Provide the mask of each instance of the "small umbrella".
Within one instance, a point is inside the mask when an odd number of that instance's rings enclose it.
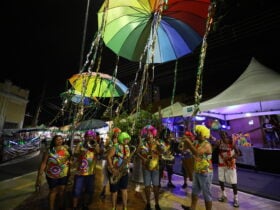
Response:
[[[79,122],[75,128],[78,130],[87,130],[100,128],[108,126],[109,125],[105,122],[101,120],[97,119],[89,119],[91,120],[87,120]]]
[[[74,103],[76,104],[80,104],[81,103],[87,106],[92,105],[94,103],[95,99],[90,97],[83,96],[79,91],[73,90],[72,88],[60,94],[61,98],[65,99],[70,100]]]
[[[128,92],[128,88],[121,82],[118,79],[111,76],[107,74],[94,72],[83,72],[85,73],[81,73],[73,75],[69,80],[69,81],[74,89],[79,92],[84,96],[89,97],[118,97],[122,96]]]
[[[108,0],[109,2],[105,1],[98,13],[98,22],[99,28],[103,33],[103,39],[106,45],[116,54],[132,61],[141,61],[143,53],[146,63],[162,63],[175,60],[190,53],[201,43],[205,30],[210,0],[131,0],[127,1],[121,0]],[[153,60],[149,59],[153,56]]]

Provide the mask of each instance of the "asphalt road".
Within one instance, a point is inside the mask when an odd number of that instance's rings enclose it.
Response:
[[[21,176],[27,174],[31,172],[37,171],[42,158],[42,153],[41,151],[37,151],[37,152],[21,157],[0,164],[0,181],[2,181],[10,179]]]

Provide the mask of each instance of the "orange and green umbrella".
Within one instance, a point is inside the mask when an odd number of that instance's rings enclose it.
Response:
[[[210,0],[122,0],[106,0],[98,12],[98,21],[99,29],[102,33],[103,39],[107,47],[111,49],[116,54],[132,61],[142,61],[142,59],[147,63],[162,63],[174,60],[193,52],[202,41],[206,26],[206,22]]]

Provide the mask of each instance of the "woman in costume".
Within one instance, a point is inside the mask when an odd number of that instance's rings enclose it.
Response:
[[[67,184],[70,171],[70,162],[71,154],[68,146],[64,144],[64,138],[60,135],[55,135],[52,139],[49,149],[43,154],[43,158],[38,171],[36,183],[36,190],[39,191],[41,186],[42,178],[43,173],[45,173],[47,182],[49,187],[49,192],[48,196],[49,202],[49,210],[55,210],[55,201],[58,194],[59,200],[59,208],[63,208],[64,203],[64,196],[65,188]]]

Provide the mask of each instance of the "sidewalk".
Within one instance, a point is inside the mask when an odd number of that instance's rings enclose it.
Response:
[[[12,210],[24,203],[27,199],[31,197],[35,197],[34,186],[37,174],[37,172],[33,172],[28,174],[11,179],[3,181],[0,182],[0,209],[3,210]],[[43,181],[44,185],[44,188],[46,188],[41,195],[45,200],[47,194],[44,192],[46,190],[47,191],[45,180]]]
[[[23,176],[0,182],[0,210],[47,210],[48,208],[47,196],[48,192],[47,184],[45,183],[42,187],[40,194],[34,192],[34,185],[36,178],[36,171]],[[181,188],[182,182],[182,176],[173,175],[173,182],[176,186],[175,190],[166,188],[167,180],[163,179],[161,184],[162,186],[160,198],[160,203],[162,210],[181,210],[181,204],[190,205],[191,186],[191,182],[188,183],[189,185],[186,190]],[[240,205],[239,210],[258,210],[262,209],[275,210],[279,210],[280,202],[275,201],[245,193],[239,191],[239,197]],[[93,198],[93,202],[89,207],[90,210],[98,210],[102,209],[107,210],[111,210],[110,195],[108,187],[105,200],[101,200],[98,196],[101,190],[101,184],[103,179],[100,166],[99,164],[96,176],[96,190]],[[226,189],[228,197],[228,203],[221,203],[217,201],[219,194],[219,187],[214,184],[212,188],[213,196],[213,210],[237,210],[232,205],[232,190],[227,188]],[[130,182],[129,186],[128,209],[139,210],[143,210],[145,205],[144,193],[142,192],[137,197],[134,190],[134,183]],[[68,185],[66,192],[66,210],[71,210],[71,195],[72,185]],[[199,201],[197,210],[204,210],[204,203],[201,198]],[[152,205],[154,203],[152,197]]]

